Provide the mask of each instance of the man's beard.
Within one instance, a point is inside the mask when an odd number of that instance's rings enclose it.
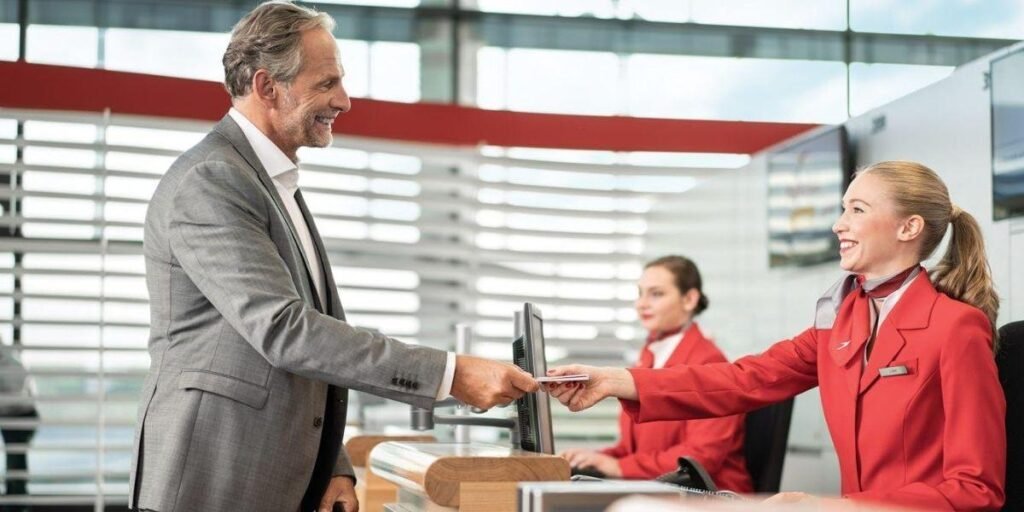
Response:
[[[301,111],[296,100],[286,93],[285,106],[287,110],[285,132],[292,140],[297,141],[299,147],[328,147],[332,141],[332,134],[329,127],[325,135],[321,135],[319,124],[316,120],[317,114]]]

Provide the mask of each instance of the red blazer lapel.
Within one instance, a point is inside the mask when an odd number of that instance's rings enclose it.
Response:
[[[688,361],[698,340],[704,338],[697,324],[694,322],[685,331],[682,339],[666,362],[664,367],[669,367],[682,364]]]
[[[853,339],[854,330],[853,328],[854,320],[851,313],[853,298],[852,294],[846,298],[841,306],[835,322],[831,330],[828,349],[830,357],[837,366],[846,367],[854,358],[864,340]]]
[[[852,293],[846,297],[841,305],[835,322],[831,330],[828,347],[829,356],[843,374],[843,379],[852,396],[857,396],[862,365],[861,348],[865,340],[854,339],[853,319],[851,312],[854,297]]]

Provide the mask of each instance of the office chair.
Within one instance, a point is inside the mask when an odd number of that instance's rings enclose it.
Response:
[[[1007,462],[1005,487],[1006,499],[1002,511],[1017,511],[1024,510],[1024,378],[1024,374],[1021,370],[1024,366],[1024,321],[1015,321],[999,328],[1000,348],[996,358],[1000,379],[1006,399],[1007,407],[1006,422],[1007,444]]]
[[[783,465],[785,457],[794,399],[790,399],[760,408],[747,414],[745,422],[745,432],[744,449],[747,469],[752,479],[754,493],[775,493],[779,490]],[[660,476],[656,480],[689,488],[711,491],[718,491],[717,486],[700,463],[689,457],[680,457],[678,469]]]
[[[755,493],[775,493],[779,491],[782,472],[787,446],[794,400],[790,399],[760,408],[747,414],[745,425],[745,436],[744,449],[748,471],[751,476]]]

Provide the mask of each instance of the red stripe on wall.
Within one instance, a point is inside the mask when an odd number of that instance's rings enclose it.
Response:
[[[354,98],[352,111],[339,117],[334,126],[335,133],[384,139],[463,146],[489,145],[627,151],[752,153],[814,127],[809,124],[665,119],[525,113],[487,110],[445,104],[392,102]],[[0,72],[4,85],[0,90],[0,107],[73,111],[101,112],[108,108],[114,113],[159,117],[214,121],[222,117],[229,106],[229,98],[222,85],[213,82],[84,68],[42,65],[19,62],[0,62]]]

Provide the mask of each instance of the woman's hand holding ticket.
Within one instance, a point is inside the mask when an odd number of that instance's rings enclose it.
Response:
[[[562,382],[542,382],[543,389],[572,411],[576,412],[589,408],[604,398],[611,397],[633,400],[637,399],[637,391],[631,375],[627,370],[619,368],[585,366],[581,365],[567,365],[548,369],[547,377],[558,377],[574,375],[584,375],[589,376],[589,380]]]

